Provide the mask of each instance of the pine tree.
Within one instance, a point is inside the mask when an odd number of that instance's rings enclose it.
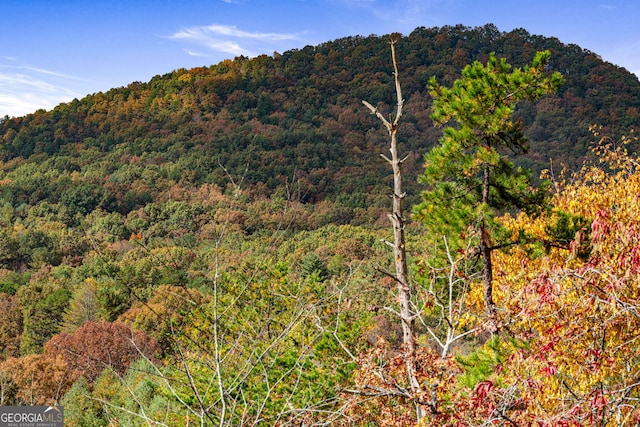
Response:
[[[504,60],[491,54],[486,65],[477,61],[465,67],[460,78],[449,88],[439,85],[433,77],[429,82],[430,93],[434,100],[432,118],[437,125],[451,124],[445,128],[439,144],[426,154],[425,171],[420,180],[428,187],[422,194],[422,202],[415,207],[416,216],[426,224],[432,232],[448,236],[473,235],[478,243],[473,254],[481,259],[485,306],[493,331],[496,326],[496,307],[493,300],[491,252],[507,243],[500,237],[494,218],[496,213],[516,209],[531,211],[544,205],[545,187],[533,188],[528,172],[514,165],[507,155],[508,152],[527,152],[527,142],[520,122],[513,117],[515,106],[522,101],[533,101],[547,94],[555,92],[562,82],[560,73],[547,73],[550,51],[537,52],[531,65],[514,69]]]

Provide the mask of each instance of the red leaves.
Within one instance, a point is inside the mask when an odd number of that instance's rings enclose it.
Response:
[[[592,223],[591,230],[591,239],[593,243],[601,243],[604,239],[609,233],[610,229],[609,222],[609,214],[605,209],[601,209],[596,212],[595,217]]]
[[[629,272],[636,273],[640,272],[640,246],[635,245],[626,253],[620,254],[618,261],[618,268],[627,269]]]
[[[418,401],[425,416],[424,425],[453,426],[468,426],[461,421],[471,412],[468,394],[456,389],[457,378],[461,373],[460,367],[454,358],[443,358],[429,347],[419,347],[415,356],[418,380],[423,387],[422,393],[411,395],[405,371],[405,361],[402,354],[388,347],[383,339],[379,339],[377,345],[361,354],[358,363],[359,367],[354,376],[356,389],[342,395],[342,399],[348,399],[349,403],[345,410],[350,423],[337,425],[415,426],[415,406]]]
[[[559,340],[558,333],[562,326],[561,324],[557,323],[544,331],[544,335],[546,342],[543,344],[541,343],[536,354],[534,356],[535,359],[543,361],[547,360],[549,355],[553,352]]]
[[[547,376],[552,376],[558,373],[557,367],[552,364],[549,364],[541,369],[540,372]]]
[[[555,299],[556,285],[551,281],[549,277],[548,272],[543,272],[538,278],[534,280],[531,284],[537,294],[538,294],[540,303],[550,305],[554,303]]]
[[[474,388],[471,400],[472,406],[475,410],[476,409],[486,404],[487,397],[491,392],[495,386],[492,381],[486,380],[478,383]]]
[[[606,397],[601,390],[595,390],[589,396],[590,400],[590,404],[592,408],[598,410],[596,411],[600,411],[607,405],[607,401]]]
[[[584,356],[590,368],[594,373],[598,371],[602,365],[603,352],[599,349],[587,349]]]
[[[116,322],[87,322],[73,334],[65,333],[56,334],[45,346],[43,354],[31,355],[20,358],[12,358],[0,365],[0,372],[7,373],[16,387],[16,396],[19,402],[31,404],[49,405],[59,401],[74,381],[83,376],[90,382],[94,381],[107,366],[120,373],[124,373],[132,361],[144,356],[155,362],[154,356],[158,345],[144,333],[134,332],[126,325]]]
[[[146,357],[154,361],[158,347],[156,341],[142,332],[135,332],[127,325],[117,322],[87,322],[72,334],[66,333],[61,333],[53,337],[45,346],[44,351],[46,356],[53,357],[61,356],[67,364],[68,368],[74,372],[73,377],[84,376],[90,382],[94,381],[105,367],[110,367],[123,374],[132,362],[142,357]]]

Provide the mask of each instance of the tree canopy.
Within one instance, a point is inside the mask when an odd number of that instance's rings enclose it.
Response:
[[[207,67],[176,71],[21,117],[0,119],[0,403],[4,405],[64,404],[67,425],[391,425],[416,425],[415,407],[424,408],[422,425],[634,425],[638,424],[637,283],[637,141],[631,128],[639,121],[640,82],[631,74],[574,45],[516,30],[504,34],[489,24],[483,27],[419,28],[397,42],[398,71],[390,64],[387,37],[350,37],[276,55],[229,60]],[[432,192],[416,212],[427,212],[427,201],[438,195],[440,212],[422,223],[398,208],[408,260],[407,322],[413,322],[415,394],[408,383],[393,272],[395,261],[384,244],[393,240],[387,220],[391,174],[378,154],[388,146],[387,136],[360,102],[366,98],[379,111],[396,102],[393,71],[402,75],[402,122],[397,131],[406,194],[395,194],[409,207],[418,203],[426,182]],[[497,331],[488,330],[484,289],[476,260],[484,228],[493,249],[505,242],[520,242],[492,253],[492,287]],[[552,193],[543,203],[534,189],[540,183],[521,171],[545,171]],[[530,152],[516,157],[508,147],[520,148],[526,136]],[[444,135],[432,125],[431,115],[448,127]],[[564,75],[565,84],[557,88],[556,71]],[[484,186],[484,166],[489,167],[489,186]],[[454,193],[464,204],[446,201]],[[443,227],[424,226],[434,219]]]

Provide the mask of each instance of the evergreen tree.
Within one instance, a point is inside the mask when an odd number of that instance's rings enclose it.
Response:
[[[550,51],[536,53],[531,65],[514,69],[504,60],[491,54],[486,65],[477,61],[465,67],[460,78],[449,88],[439,85],[433,77],[429,82],[430,92],[434,100],[432,118],[437,125],[452,124],[445,128],[439,144],[426,154],[425,171],[420,180],[428,186],[422,195],[422,202],[415,209],[416,214],[433,232],[450,236],[465,234],[475,236],[478,242],[474,254],[482,260],[482,274],[486,311],[494,328],[496,309],[492,294],[492,274],[491,251],[507,243],[499,237],[494,219],[496,213],[514,209],[536,210],[545,202],[544,186],[536,189],[532,186],[529,173],[513,164],[506,153],[527,152],[527,143],[521,123],[512,116],[519,101],[533,101],[549,93],[554,93],[562,82],[560,73],[547,73]]]

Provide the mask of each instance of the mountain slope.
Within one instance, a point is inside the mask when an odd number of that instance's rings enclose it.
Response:
[[[385,201],[388,170],[377,154],[386,151],[386,134],[360,103],[363,98],[383,108],[394,103],[394,93],[387,37],[370,36],[345,38],[280,54],[249,59],[241,57],[204,68],[181,69],[143,83],[138,82],[61,105],[49,112],[39,111],[25,117],[4,119],[0,124],[0,151],[6,173],[25,161],[60,169],[84,172],[90,168],[98,175],[111,176],[133,158],[142,169],[152,168],[163,179],[197,186],[208,182],[227,187],[231,177],[242,178],[248,195],[268,195],[280,188],[290,189],[301,202],[318,202],[328,198],[349,209],[365,208]],[[547,49],[552,51],[552,68],[561,71],[567,81],[558,94],[533,105],[523,105],[518,112],[530,136],[531,152],[519,162],[537,171],[549,167],[549,160],[576,168],[584,160],[591,138],[587,127],[597,122],[613,135],[640,123],[640,81],[627,71],[602,61],[596,54],[551,38],[531,35],[524,30],[501,33],[493,24],[475,28],[462,27],[418,28],[397,45],[406,108],[400,135],[401,146],[409,155],[406,165],[410,194],[416,194],[415,177],[420,172],[422,155],[437,141],[441,130],[434,128],[428,116],[430,102],[425,83],[434,74],[440,83],[451,84],[465,64],[477,59],[483,62],[492,50],[516,67],[530,61],[536,51]],[[122,214],[145,204],[144,199],[116,207]],[[34,203],[31,189],[3,187],[14,195],[27,192]],[[120,176],[119,183],[126,186],[128,181]],[[147,189],[151,199],[156,191]]]

